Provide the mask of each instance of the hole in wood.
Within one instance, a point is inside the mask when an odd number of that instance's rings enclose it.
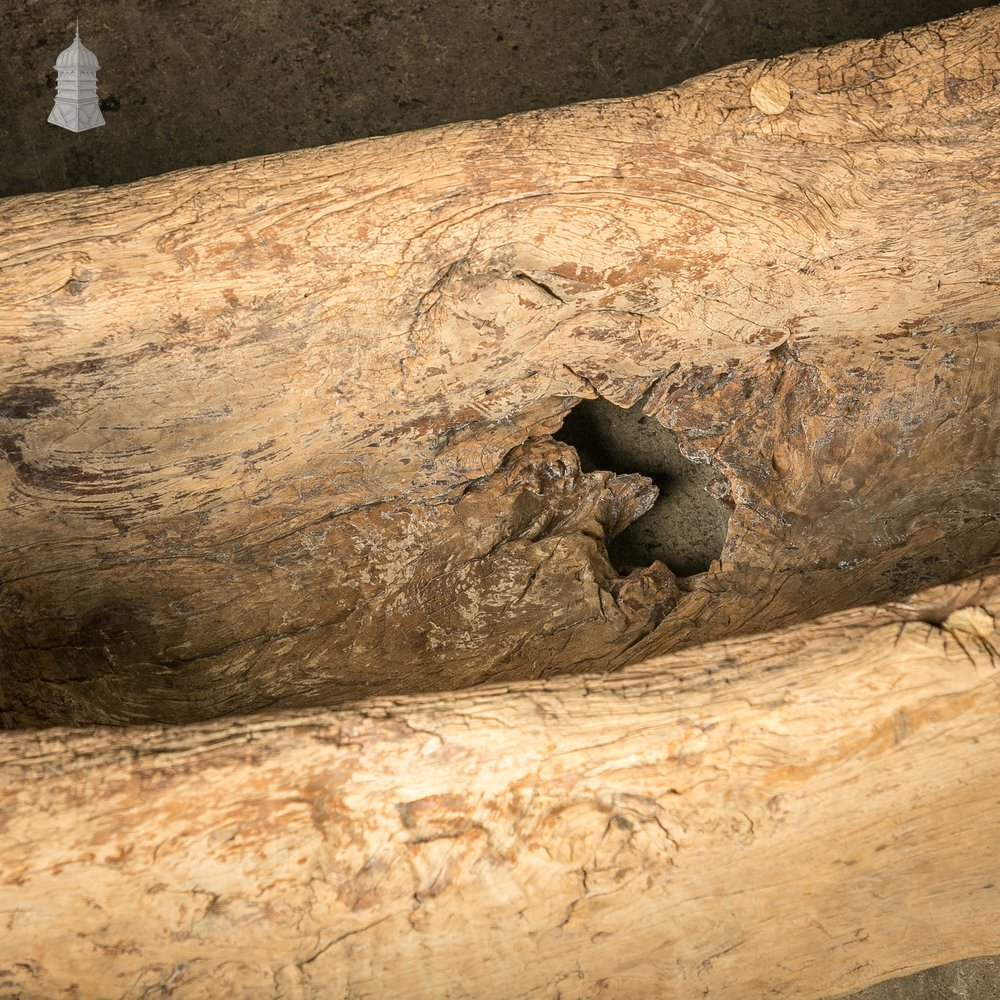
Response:
[[[649,478],[660,492],[652,508],[609,542],[609,557],[617,572],[624,573],[660,560],[680,578],[704,572],[720,556],[726,539],[729,511],[716,497],[707,492],[707,486],[720,477],[710,466],[694,464],[681,453],[676,435],[654,417],[643,413],[641,402],[626,410],[600,398],[580,401],[567,415],[563,426],[553,437],[576,448],[583,471],[608,470],[619,474],[638,473]]]

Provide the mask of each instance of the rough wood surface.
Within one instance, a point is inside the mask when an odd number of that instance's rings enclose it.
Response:
[[[0,733],[0,996],[31,1000],[60,997],[302,998],[553,998],[813,1000],[857,988],[889,975],[1000,948],[1000,684],[1000,575],[923,594],[904,604],[851,610],[768,635],[726,641],[606,674],[365,702],[349,712],[308,711],[174,727]]]
[[[615,667],[688,644],[758,630],[972,573],[998,546],[997,500],[1000,246],[1000,11],[992,8],[888,37],[727,68],[668,91],[186,171],[130,185],[0,201],[0,627],[4,650],[1,706],[6,725],[191,720],[270,707],[330,705],[364,696]],[[652,501],[643,479],[580,471],[573,449],[548,439],[572,403],[599,394],[624,407],[636,402],[678,434],[690,456],[715,467],[732,518],[720,562],[682,587],[662,564],[621,576],[607,561],[605,539]]]

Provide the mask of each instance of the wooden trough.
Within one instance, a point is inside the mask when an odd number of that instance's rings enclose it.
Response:
[[[1000,9],[990,8],[886,37],[726,68],[667,91],[189,170],[129,185],[0,200],[0,862],[0,997],[823,998],[928,965],[1000,950],[1000,630]],[[614,541],[670,491],[564,429],[603,408],[637,415],[704,470],[725,542],[698,572],[614,550]]]

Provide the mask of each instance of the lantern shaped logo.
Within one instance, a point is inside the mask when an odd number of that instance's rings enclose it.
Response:
[[[88,130],[105,124],[99,105],[96,87],[96,78],[99,65],[96,55],[82,44],[77,23],[76,37],[69,47],[59,54],[54,67],[57,72],[57,92],[54,106],[48,118],[49,123],[77,132]]]

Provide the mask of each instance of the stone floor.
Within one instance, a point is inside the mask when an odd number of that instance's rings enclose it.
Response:
[[[915,975],[884,982],[854,995],[844,1000],[996,1000],[1000,995],[1000,957],[981,957],[937,967]]]
[[[952,14],[974,5],[961,0],[901,0],[885,3],[830,4],[824,0],[509,0],[153,0],[92,0],[86,6],[64,0],[18,0],[0,5],[0,196],[120,183],[184,167],[588,99],[636,94],[660,88],[723,65],[885,32]],[[100,58],[99,84],[106,127],[78,135],[45,124],[54,96],[56,54],[70,42],[78,10],[82,39]],[[856,995],[852,1000],[995,1000],[1000,994],[1000,959],[982,957],[879,985]]]

